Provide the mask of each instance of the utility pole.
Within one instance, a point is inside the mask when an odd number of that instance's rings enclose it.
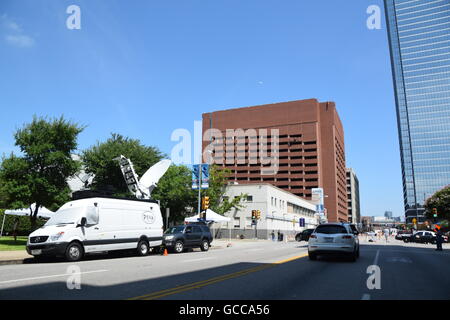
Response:
[[[199,165],[199,169],[198,167],[199,173],[198,190],[198,215],[200,219],[201,208],[201,192],[202,174],[202,158],[200,154]]]
[[[168,223],[168,221],[170,214],[170,208],[166,208],[166,230],[169,226]]]

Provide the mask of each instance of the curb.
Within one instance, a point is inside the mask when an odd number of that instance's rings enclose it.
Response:
[[[5,260],[0,260],[0,265],[8,265],[19,264],[23,264],[27,263],[27,260],[31,260],[33,258],[26,258],[24,259]]]

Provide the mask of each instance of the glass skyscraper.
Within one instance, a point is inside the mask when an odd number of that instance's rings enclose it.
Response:
[[[385,0],[385,5],[397,110],[398,127],[400,143],[404,194],[405,213],[408,223],[418,214],[419,221],[423,221],[423,202],[435,192],[450,183],[450,0]]]

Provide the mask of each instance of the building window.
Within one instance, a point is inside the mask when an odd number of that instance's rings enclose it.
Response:
[[[248,195],[246,199],[247,202],[252,202],[253,200],[253,196],[249,195]]]
[[[234,221],[234,228],[240,228],[240,219],[239,218],[235,218]]]

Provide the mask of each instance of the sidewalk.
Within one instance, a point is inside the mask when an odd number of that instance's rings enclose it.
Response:
[[[25,259],[29,259],[34,257],[30,255],[24,250],[20,250],[18,251],[0,251],[0,265],[11,264],[23,264]]]

